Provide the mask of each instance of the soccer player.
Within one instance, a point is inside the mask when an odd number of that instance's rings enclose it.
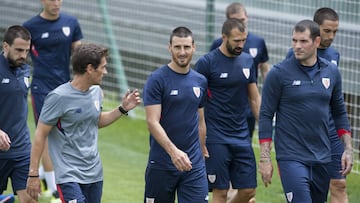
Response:
[[[266,75],[269,70],[269,66],[268,62],[269,58],[265,41],[262,37],[256,35],[248,31],[247,38],[243,48],[243,52],[250,54],[254,59],[255,73],[257,79],[258,77],[258,71],[260,68],[262,78],[265,79]],[[235,18],[240,20],[244,23],[247,28],[248,24],[248,17],[246,9],[244,5],[238,2],[234,2],[229,5],[226,9],[226,17],[227,19],[231,18]],[[255,127],[256,122],[250,107],[249,105],[247,108],[247,121],[250,135],[252,138]],[[210,50],[216,49],[220,46],[222,42],[222,38],[217,38],[213,43]]]
[[[32,78],[31,89],[32,107],[34,115],[35,124],[37,124],[38,120],[46,95],[58,86],[70,80],[70,58],[72,49],[81,43],[80,41],[83,37],[78,20],[73,16],[60,12],[62,0],[41,0],[41,2],[43,9],[40,13],[27,21],[23,24],[30,32],[32,36],[31,49],[30,53],[34,68]],[[46,144],[42,159],[42,165],[44,172],[41,176],[44,176],[46,185],[49,192],[56,198],[58,197],[53,168],[48,152],[48,148]]]
[[[9,177],[11,180],[13,192],[17,194],[20,203],[28,203],[33,202],[31,198],[26,192],[26,183],[28,172],[30,157],[31,144],[30,137],[30,133],[27,124],[28,103],[27,99],[29,87],[30,67],[25,62],[29,52],[31,41],[31,36],[27,29],[19,25],[15,25],[8,28],[5,32],[3,40],[2,51],[0,54],[0,108],[1,106],[0,115],[0,195],[6,190]]]
[[[261,153],[259,163],[260,172],[265,186],[271,183],[273,169],[270,156],[272,137],[272,123],[273,117],[276,113],[275,134],[275,152],[281,180],[285,196],[288,202],[296,203],[301,202],[326,202],[330,179],[328,173],[327,166],[331,161],[331,145],[329,137],[331,126],[329,126],[330,111],[334,120],[337,133],[345,145],[345,149],[341,159],[341,175],[347,175],[351,170],[353,160],[350,128],[343,99],[341,85],[341,76],[336,65],[318,56],[317,51],[321,42],[319,25],[311,20],[302,20],[294,26],[292,38],[292,47],[294,55],[273,67],[268,74],[262,93],[262,102],[260,111],[259,132],[260,147]]]
[[[251,141],[246,121],[247,113],[246,108],[250,100],[250,105],[256,119],[258,118],[260,98],[256,83],[255,67],[252,56],[244,52],[243,49],[247,35],[247,29],[245,24],[240,19],[230,18],[225,21],[222,28],[222,43],[220,47],[201,57],[195,65],[195,69],[206,77],[208,81],[208,97],[207,102],[204,108],[207,132],[206,146],[210,157],[206,159],[206,165],[209,188],[213,193],[213,203],[226,203],[230,180],[233,188],[238,191],[232,201],[248,203],[249,200],[255,196],[255,189],[257,185],[256,176],[256,163]]]
[[[205,77],[190,68],[190,64],[195,50],[195,46],[192,33],[187,27],[177,27],[172,31],[168,48],[172,58],[170,62],[156,70],[149,76],[144,88],[144,102],[146,113],[146,117],[148,128],[150,132],[150,149],[148,162],[145,174],[145,192],[144,203],[162,202],[170,203],[175,201],[176,195],[179,203],[197,203],[208,202],[208,189],[204,158],[207,154],[205,143],[206,130],[203,109],[203,104],[207,88],[207,82]]]
[[[100,203],[101,201],[103,182],[103,173],[102,166],[97,146],[98,134],[98,129],[109,125],[135,107],[140,103],[140,98],[138,90],[129,91],[125,95],[119,107],[107,112],[102,112],[102,103],[103,93],[99,85],[101,84],[103,76],[107,73],[106,67],[107,63],[107,49],[94,44],[80,44],[74,51],[72,56],[73,80],[58,87],[49,93],[45,100],[35,132],[34,142],[32,147],[28,182],[27,183],[27,191],[33,199],[37,200],[40,192],[40,184],[38,168],[41,155],[44,149],[46,140],[48,139],[49,149],[50,155],[54,165],[56,182],[62,202],[76,202],[81,203],[85,202]]]
[[[330,8],[324,7],[320,8],[315,12],[313,20],[320,26],[320,34],[321,40],[317,52],[318,56],[323,58],[333,63],[338,66],[339,64],[340,55],[338,51],[331,46],[337,32],[339,24],[339,17],[335,10]],[[341,172],[341,156],[344,151],[344,147],[336,131],[333,119],[331,117],[330,122],[330,127],[331,131],[330,136],[332,159],[332,163],[328,165],[328,170],[330,174],[330,185],[331,203],[348,203],[348,196],[346,190],[346,181],[345,176],[341,175],[340,170]],[[294,54],[291,48],[288,53],[287,58],[291,57]]]

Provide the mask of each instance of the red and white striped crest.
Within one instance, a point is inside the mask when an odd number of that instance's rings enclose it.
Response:
[[[328,78],[322,78],[322,83],[327,90],[330,86],[330,79]]]

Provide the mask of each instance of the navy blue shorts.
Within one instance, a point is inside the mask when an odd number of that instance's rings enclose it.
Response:
[[[342,154],[332,154],[331,157],[332,157],[332,161],[327,165],[327,169],[331,179],[345,179],[345,176],[342,175],[340,171],[342,170],[341,161]]]
[[[208,203],[208,187],[207,183],[206,176],[205,166],[200,168],[194,168],[187,172],[183,172],[172,170],[165,170],[155,169],[147,167],[145,174],[145,190],[144,203],[160,203],[164,202],[169,203],[175,201],[175,192],[179,203]]]
[[[31,95],[32,106],[34,117],[35,123],[37,123],[39,118],[42,107],[44,103],[44,101],[47,95],[47,93],[32,92]]]
[[[323,203],[327,201],[328,190],[329,188],[330,179],[329,175],[327,171],[327,164],[308,165],[295,161],[278,161],[279,172],[285,196],[288,202],[295,203],[312,203],[310,202],[319,203]]]
[[[9,159],[0,159],[0,194],[2,194],[4,190],[8,189],[7,188],[8,180],[10,177],[12,184],[12,188],[15,195],[17,191],[26,189],[27,180],[29,171],[30,159],[30,154],[21,157]]]
[[[78,203],[100,203],[102,195],[103,181],[87,184],[81,184],[72,182],[68,183],[60,184],[57,185],[57,189],[59,194],[60,199],[64,202],[69,202],[69,203],[73,202]]]
[[[229,184],[231,181],[233,189],[257,188],[257,181],[256,177],[257,173],[256,168],[256,162],[252,146],[251,145],[245,146],[237,145],[221,144],[209,143],[207,147],[210,157],[206,159],[206,167],[209,187],[210,191],[215,188],[218,189],[229,189]]]

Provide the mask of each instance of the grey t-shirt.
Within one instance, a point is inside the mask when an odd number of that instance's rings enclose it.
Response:
[[[103,180],[103,175],[102,166],[98,150],[98,122],[101,111],[102,97],[102,89],[98,86],[93,86],[86,92],[82,92],[73,88],[69,82],[60,86],[48,94],[45,100],[44,105],[41,111],[40,121],[48,125],[54,126],[51,131],[48,137],[49,151],[54,167],[56,183],[59,184],[70,182],[75,182],[83,184],[87,184],[97,182]]]

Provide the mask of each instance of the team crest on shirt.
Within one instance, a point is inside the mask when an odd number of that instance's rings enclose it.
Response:
[[[214,183],[216,179],[216,175],[208,175],[208,179],[210,183]]]
[[[95,100],[94,103],[94,105],[97,111],[100,111],[100,102],[97,100]]]
[[[243,71],[242,69],[244,76],[247,78],[245,79],[249,79],[250,73],[250,69],[248,68],[243,68]]]
[[[198,87],[193,87],[193,91],[196,97],[199,98],[200,96],[200,88]]]
[[[249,51],[250,55],[254,58],[256,57],[258,53],[258,49],[256,48],[250,48]]]
[[[27,88],[29,87],[29,78],[28,77],[24,77],[24,82]]]
[[[62,32],[63,30],[64,35],[68,37],[70,34],[70,27],[66,26],[67,27],[62,27]]]
[[[328,78],[322,78],[322,83],[325,88],[328,89],[330,85],[330,79]]]
[[[290,202],[293,200],[293,192],[288,192],[287,194],[286,192],[286,197],[289,203]]]

